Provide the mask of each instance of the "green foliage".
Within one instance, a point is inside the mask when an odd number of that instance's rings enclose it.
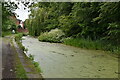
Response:
[[[120,25],[116,23],[110,23],[108,27],[108,32],[107,33],[108,37],[107,38],[106,36],[107,40],[111,40],[113,43],[113,40],[115,44],[118,45],[120,44]]]
[[[97,49],[102,49],[102,46],[100,41],[94,41],[85,39],[75,38],[76,39],[72,38],[66,38],[65,40],[64,38],[64,43],[70,45],[78,47],[90,49],[94,49],[99,50]]]
[[[26,49],[22,44],[22,42],[21,44],[23,34],[21,33],[15,35],[15,40],[19,46],[23,51],[26,51]]]
[[[54,29],[49,32],[42,33],[38,38],[40,41],[44,41],[55,42],[61,42],[61,40],[64,36],[64,32],[63,34],[62,30],[58,29]]]
[[[15,21],[11,19],[10,20],[10,16],[13,16],[13,12],[16,8],[17,10],[17,5],[13,2],[2,2],[2,29],[3,31],[7,31],[13,29],[13,28],[16,29]]]
[[[19,78],[27,78],[26,71],[25,71],[23,66],[20,61],[19,58],[16,58],[16,77]]]
[[[29,59],[34,60],[34,55],[29,54]]]
[[[35,36],[39,36],[40,34],[39,40],[43,41],[58,42],[56,39],[50,37],[52,37],[50,34],[48,37],[49,31],[50,31],[57,28],[62,30],[65,34],[65,37],[82,38],[88,40],[95,41],[95,45],[97,41],[107,42],[105,45],[116,46],[120,45],[120,14],[120,2],[107,2],[103,3],[99,2],[73,2],[62,2],[58,3],[54,2],[46,2],[43,4],[40,2],[39,2],[30,7],[31,9],[31,13],[28,20],[25,21],[25,25],[28,27],[30,34],[31,35]],[[107,47],[103,49],[111,50],[111,48],[109,49]],[[91,42],[86,44],[90,44],[93,42],[87,41],[87,42]],[[89,46],[93,46],[93,47],[95,46],[91,45]]]
[[[24,52],[25,50],[26,54],[28,52],[28,48],[25,48]]]
[[[38,71],[39,72],[41,72],[41,70],[38,62],[34,61],[34,55],[29,54],[29,59],[31,60],[35,67]]]
[[[16,34],[15,37],[15,41],[20,41],[23,35],[22,33],[18,33],[20,34]]]
[[[40,66],[38,62],[33,61],[33,63],[36,68],[38,72],[42,72],[40,68]]]
[[[7,32],[2,31],[2,37],[9,35],[13,34],[12,33],[11,31],[7,31]]]
[[[115,46],[109,43],[105,43],[105,42],[99,40],[95,41],[90,40],[88,39],[74,38],[68,38],[64,39],[64,42],[62,43],[69,45],[79,47],[89,49],[100,50],[111,51],[109,52],[120,54],[120,46]]]

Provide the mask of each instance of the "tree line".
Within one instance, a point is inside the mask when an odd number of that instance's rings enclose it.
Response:
[[[29,16],[29,20],[28,18],[25,22],[25,26],[27,26],[29,30],[29,33],[34,36],[38,36],[43,32],[49,31],[56,28],[63,30],[65,33],[67,38],[68,37],[81,38],[95,40],[106,40],[116,44],[120,44],[120,2],[99,2],[58,2],[39,2],[30,7],[31,11],[31,13]]]
[[[110,48],[108,50],[119,50],[120,52],[120,2],[42,2],[34,3],[31,5],[29,7],[28,3],[29,5],[28,1],[27,3],[22,3],[26,6],[27,6],[27,4],[30,9],[31,13],[29,16],[29,20],[28,18],[25,22],[25,27],[27,27],[29,31],[29,34],[33,36],[40,36],[39,38],[40,41],[42,38],[46,38],[46,39],[52,35],[54,34],[52,32],[57,32],[55,31],[62,32],[59,30],[61,30],[65,33],[64,37],[67,38],[73,38],[69,41],[65,41],[72,45],[75,44],[75,46],[79,43],[77,42],[81,43],[81,44],[77,46],[81,46],[82,45],[87,47],[89,43],[90,44],[90,48],[92,43],[95,48],[97,43],[100,47],[101,44],[100,44],[102,41],[102,47],[101,45],[100,50],[103,46],[103,45],[107,46],[103,49]],[[2,27],[2,31],[7,31],[10,26],[10,25],[14,25],[14,21],[9,20],[9,16],[11,16],[13,12],[17,7],[17,5],[13,2],[4,2],[6,3],[2,3]],[[47,34],[49,36],[45,37],[43,37]],[[54,35],[54,37],[59,35],[55,34]],[[89,41],[86,44],[85,40]],[[53,39],[57,39],[55,38],[51,38]],[[51,40],[51,39],[50,37],[49,40]],[[109,48],[109,46],[110,46],[112,47]],[[70,43],[74,42],[73,43],[73,44]],[[44,33],[47,32],[49,33]],[[79,40],[82,39],[84,40]]]

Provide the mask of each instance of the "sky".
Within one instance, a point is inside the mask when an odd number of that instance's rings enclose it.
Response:
[[[28,12],[29,8],[26,7],[19,1],[20,5],[19,3],[18,7],[19,8],[14,11],[17,15],[20,15],[15,17],[18,17],[16,18],[21,20],[24,21],[29,18],[29,16],[30,12]],[[17,1],[14,2],[17,3]],[[27,9],[24,9],[25,8]]]
[[[17,15],[18,15],[20,16],[16,18],[19,19],[23,21],[26,21],[24,20],[28,19],[28,14],[29,16],[30,12],[28,12],[29,8],[26,8],[24,11],[24,7],[25,7],[21,2],[20,5],[18,5],[19,8],[14,11]]]

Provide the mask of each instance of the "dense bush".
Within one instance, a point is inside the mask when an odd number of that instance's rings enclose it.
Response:
[[[15,40],[21,49],[24,51],[26,50],[24,46],[22,44],[22,42],[21,44],[23,34],[21,33],[15,35]]]
[[[23,35],[22,33],[18,33],[20,34],[16,34],[15,37],[15,41],[20,41]]]
[[[37,38],[41,41],[45,41],[54,42],[61,42],[61,41],[64,36],[65,35],[63,31],[59,29],[54,29],[48,32],[43,33]]]

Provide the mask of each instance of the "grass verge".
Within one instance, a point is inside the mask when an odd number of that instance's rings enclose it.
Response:
[[[11,31],[2,31],[2,37],[9,35],[13,34],[12,33]]]
[[[16,74],[16,78],[23,78],[27,78],[27,76],[23,66],[18,56],[18,54],[14,46],[12,40],[10,41],[14,49],[14,51],[16,51],[15,56],[15,66]],[[24,80],[25,79],[23,79],[23,80]]]
[[[21,42],[22,38],[23,35],[25,35],[21,33],[16,35],[15,36],[15,40],[18,45],[23,51],[23,52],[27,52],[29,50],[23,46]],[[34,56],[30,54],[29,57],[28,57],[33,64],[37,71],[38,72],[40,73],[41,71],[40,67],[37,61],[36,63],[34,60]],[[27,56],[26,55],[26,57],[27,57]]]
[[[18,55],[16,55],[16,77],[19,78],[27,78],[26,71],[24,69],[23,65],[21,63],[19,57],[18,59]]]

